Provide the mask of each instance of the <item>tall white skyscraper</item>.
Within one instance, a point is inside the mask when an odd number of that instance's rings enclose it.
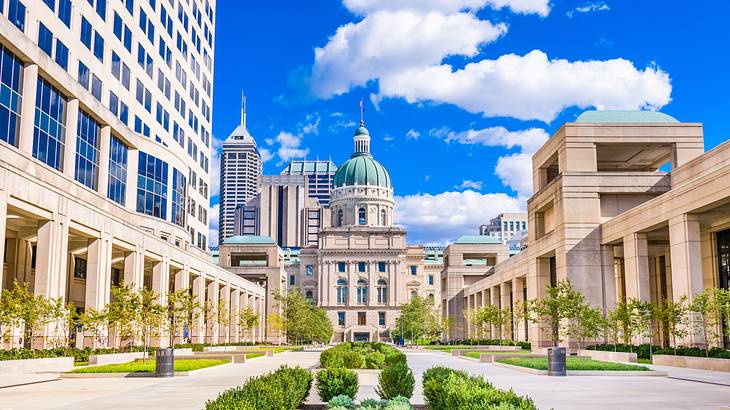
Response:
[[[224,142],[221,157],[219,223],[219,243],[234,235],[234,229],[235,209],[240,205],[244,205],[258,194],[262,171],[262,160],[255,140],[249,133],[246,123],[247,116],[245,102],[241,112],[241,121],[239,125]]]

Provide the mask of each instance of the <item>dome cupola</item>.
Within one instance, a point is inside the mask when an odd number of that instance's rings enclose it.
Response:
[[[390,177],[387,171],[383,165],[374,159],[370,151],[370,135],[362,120],[360,126],[354,133],[354,151],[350,159],[340,166],[335,174],[333,182],[335,188],[346,186],[375,186],[390,189],[392,189]]]

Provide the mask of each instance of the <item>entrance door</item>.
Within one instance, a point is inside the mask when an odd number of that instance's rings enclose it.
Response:
[[[355,332],[354,335],[354,341],[357,342],[369,342],[370,340],[370,334],[366,332]]]
[[[718,260],[718,268],[719,280],[718,282],[719,288],[726,289],[730,289],[730,229],[716,233],[717,250]],[[726,336],[724,338],[724,348],[730,348],[730,337]]]

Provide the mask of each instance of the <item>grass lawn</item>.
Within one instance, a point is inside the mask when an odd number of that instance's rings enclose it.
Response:
[[[510,351],[498,352],[467,352],[463,354],[463,356],[478,359],[480,359],[480,355],[484,353],[484,354],[495,355],[504,355],[523,354],[527,354],[531,353],[530,351],[526,350],[522,350],[520,351],[516,351],[508,352]]]
[[[424,349],[429,350],[433,350],[446,352],[450,352],[453,350],[463,350],[478,349],[482,349],[486,348],[486,345],[479,346],[477,345],[430,345],[428,346],[423,346]]]
[[[571,357],[567,357],[566,368],[570,371],[582,370],[585,371],[646,371],[651,370],[644,366],[640,366],[627,364],[610,362],[594,360],[589,358]],[[546,357],[542,358],[505,358],[497,359],[497,362],[524,367],[540,370],[548,370],[548,362]]]
[[[126,363],[86,367],[73,370],[68,373],[126,373],[151,372],[155,372],[155,360],[151,359],[144,362],[140,360]],[[227,360],[191,359],[180,359],[174,361],[174,371],[179,372],[190,371],[229,363]]]
[[[264,353],[248,353],[245,355],[246,359],[250,359],[258,357],[264,356]]]
[[[652,360],[650,359],[645,359],[639,358],[638,361],[638,363],[645,364],[652,364]]]

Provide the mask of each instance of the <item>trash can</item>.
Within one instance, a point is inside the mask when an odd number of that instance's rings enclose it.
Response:
[[[174,377],[174,350],[171,348],[161,348],[156,351],[155,358],[156,359],[155,374],[156,377]]]
[[[548,376],[566,376],[566,348],[562,347],[554,347],[548,349]]]

